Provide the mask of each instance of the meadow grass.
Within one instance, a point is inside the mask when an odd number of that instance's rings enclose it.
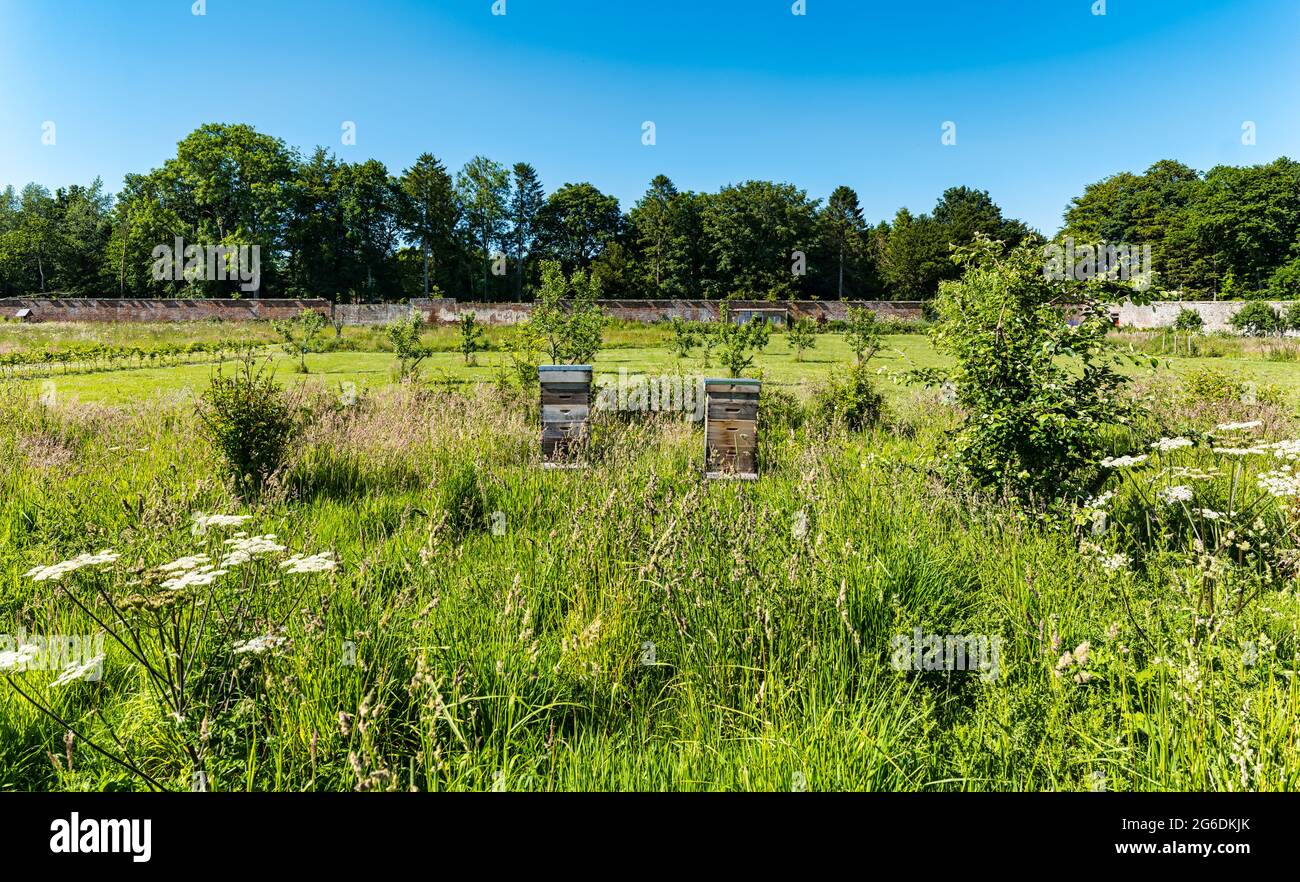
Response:
[[[1140,417],[1115,443],[1115,454],[1141,450],[1166,433],[1197,439],[1097,482],[1107,501],[1034,515],[964,489],[947,468],[948,439],[961,417],[935,393],[892,382],[890,374],[942,363],[923,336],[889,337],[882,359],[890,416],[877,428],[857,434],[764,416],[759,482],[705,482],[701,428],[670,415],[598,415],[579,471],[541,469],[535,392],[493,384],[492,352],[474,369],[447,352],[426,361],[423,383],[390,384],[391,354],[356,350],[310,354],[307,377],[279,370],[303,424],[288,462],[260,501],[237,499],[201,429],[192,398],[215,370],[206,364],[57,377],[59,396],[41,402],[35,380],[0,383],[0,598],[0,634],[92,634],[139,598],[157,588],[159,566],[193,554],[226,554],[239,533],[273,536],[283,551],[254,556],[191,594],[195,639],[176,716],[161,707],[146,663],[168,664],[149,622],[167,623],[168,605],[122,613],[140,628],[140,646],[106,641],[102,679],[52,686],[57,670],[0,675],[0,788],[15,790],[190,789],[197,765],[215,790],[791,790],[1295,790],[1300,784],[1296,512],[1256,489],[1254,474],[1276,466],[1268,452],[1243,458],[1214,452],[1216,423],[1260,420],[1243,438],[1296,438],[1294,403],[1196,399],[1164,369],[1134,385]],[[1002,641],[995,672],[897,669],[893,641],[916,633],[988,636]],[[759,363],[772,384],[804,393],[849,356],[841,340],[826,334],[800,363],[777,337]],[[634,329],[597,359],[597,376],[684,369],[648,332]],[[52,581],[34,581],[32,569],[108,548],[120,557]],[[1182,468],[1199,470],[1194,502],[1160,503]],[[338,564],[298,575],[283,568],[286,555],[330,552]],[[1251,545],[1226,572],[1206,560],[1207,542]],[[195,513],[247,515],[240,526],[195,530]],[[1243,533],[1227,540],[1198,513],[1210,508]],[[92,743],[130,761],[133,772],[91,750]],[[337,394],[345,381],[361,387],[355,402]]]

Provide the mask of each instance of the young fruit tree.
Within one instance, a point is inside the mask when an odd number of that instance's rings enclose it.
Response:
[[[590,364],[601,347],[605,315],[598,303],[600,283],[585,271],[576,271],[566,280],[559,261],[544,261],[541,265],[542,283],[526,331],[536,335],[552,364]]]
[[[933,333],[936,345],[953,357],[955,365],[950,374],[964,419],[955,442],[956,463],[975,483],[1037,506],[1087,490],[1105,451],[1105,430],[1126,420],[1118,391],[1124,382],[1104,344],[1110,323],[1108,311],[1089,284],[1067,280],[1057,282],[1044,276],[1042,250],[1032,243],[1007,250],[1003,243],[979,235],[971,245],[957,249],[953,259],[964,268],[960,279],[943,283],[937,303],[938,321]]]

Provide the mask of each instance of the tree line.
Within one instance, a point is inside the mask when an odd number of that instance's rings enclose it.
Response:
[[[958,272],[949,246],[968,244],[978,233],[1016,245],[1038,234],[1018,220],[1007,218],[986,191],[956,186],[944,192],[930,212],[916,215],[903,208],[889,221],[869,224],[854,189],[841,185],[823,203],[792,184],[750,180],[709,193],[679,190],[667,176],[657,176],[630,210],[589,182],[567,183],[547,193],[535,168],[524,161],[509,166],[478,156],[454,173],[428,152],[397,175],[376,159],[348,163],[322,147],[305,155],[247,125],[206,124],[187,136],[159,169],[126,176],[121,193],[107,193],[101,181],[51,191],[36,184],[0,192],[0,295],[164,297],[245,296],[234,279],[156,277],[156,249],[174,244],[259,247],[263,297],[323,297],[336,302],[395,300],[428,295],[491,301],[532,299],[540,284],[543,261],[557,261],[565,273],[583,271],[609,298],[927,299]],[[1297,164],[1286,159],[1253,168],[1218,167],[1203,175],[1177,163],[1161,162],[1141,176],[1124,173],[1089,186],[1067,209],[1065,234],[1079,239],[1152,243],[1158,285],[1223,296],[1266,290],[1279,279],[1299,281]]]

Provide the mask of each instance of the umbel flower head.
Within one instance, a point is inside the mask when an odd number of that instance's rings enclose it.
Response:
[[[281,568],[290,574],[306,574],[326,572],[336,569],[337,563],[333,553],[328,551],[309,556],[298,554],[293,555],[281,564]]]
[[[64,576],[81,569],[113,563],[118,559],[119,555],[110,550],[106,549],[97,553],[91,554],[83,554],[69,560],[48,566],[38,566],[26,572],[24,576],[38,582],[51,581],[57,582],[62,580]]]

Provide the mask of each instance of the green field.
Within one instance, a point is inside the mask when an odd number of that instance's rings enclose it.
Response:
[[[297,374],[294,358],[282,352],[269,325],[255,322],[233,333],[229,326],[203,322],[170,326],[144,325],[0,325],[0,352],[47,348],[62,343],[102,340],[117,345],[149,347],[163,342],[215,340],[235,336],[259,347],[258,353],[272,360],[280,380],[294,385],[304,381],[333,390],[352,383],[361,390],[390,384],[394,358],[379,330],[348,328],[338,340],[326,339],[326,350],[307,356],[309,374]],[[51,379],[58,394],[79,401],[118,404],[156,396],[185,398],[205,386],[217,365],[206,358],[198,363],[89,372],[65,371],[57,366],[25,377],[26,388],[37,393]],[[652,374],[726,375],[714,357],[708,364],[698,353],[681,360],[668,349],[669,332],[662,327],[627,324],[606,333],[606,344],[593,364],[598,380],[617,380],[622,370],[629,375]],[[1142,349],[1142,364],[1125,363],[1124,370],[1136,379],[1175,378],[1207,367],[1278,389],[1286,398],[1300,404],[1300,361],[1229,354],[1198,358],[1162,354],[1150,344]],[[757,375],[776,385],[806,393],[838,367],[848,365],[853,357],[841,334],[818,334],[817,344],[798,361],[780,333],[756,359]],[[458,341],[452,328],[436,328],[423,337],[435,351],[421,366],[426,381],[459,385],[493,382],[509,361],[501,346],[510,332],[508,328],[489,328],[490,351],[479,353],[471,367],[455,349]],[[906,375],[913,370],[946,366],[947,360],[922,332],[886,336],[883,348],[871,364],[879,370],[883,389],[892,397],[904,396],[911,388]],[[1116,341],[1116,352],[1132,351],[1132,340],[1155,335],[1125,335]]]
[[[308,354],[308,376],[277,355],[277,380],[289,386],[297,424],[285,464],[260,496],[239,497],[195,410],[214,364],[30,376],[0,385],[0,635],[107,635],[100,679],[48,665],[22,671],[0,654],[0,790],[191,789],[200,778],[209,790],[1293,790],[1300,786],[1300,615],[1296,509],[1260,491],[1257,476],[1279,466],[1270,449],[1239,457],[1222,446],[1296,439],[1297,366],[1255,357],[1173,358],[1138,374],[1141,414],[1112,452],[1149,454],[1138,467],[1101,476],[1110,497],[1055,512],[1028,513],[946,479],[947,444],[961,416],[934,391],[895,381],[908,370],[945,364],[923,334],[892,335],[875,362],[890,405],[884,421],[861,432],[819,424],[809,399],[849,350],[828,334],[798,363],[778,335],[757,362],[769,383],[800,393],[794,405],[762,410],[761,478],[755,482],[704,481],[701,428],[674,416],[597,415],[581,470],[544,469],[538,455],[537,390],[495,382],[498,350],[466,368],[447,329],[436,330],[421,382],[395,385],[378,333],[347,331],[344,350]],[[719,372],[670,355],[660,328],[614,328],[595,364],[601,379],[629,372]],[[991,664],[954,670],[900,669],[898,640],[997,640]],[[1278,401],[1186,390],[1179,378],[1209,366],[1285,390]],[[1205,548],[1239,549],[1212,575]],[[1174,434],[1196,440],[1156,454],[1150,444]],[[0,340],[22,347],[26,330],[8,326]],[[202,529],[197,515],[247,518]],[[360,387],[356,402],[340,402],[342,383]]]

